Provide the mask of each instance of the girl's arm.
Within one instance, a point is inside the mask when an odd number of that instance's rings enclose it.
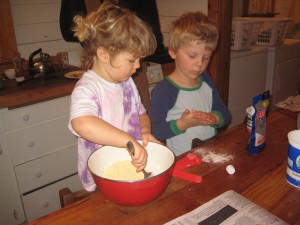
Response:
[[[103,145],[107,145],[125,148],[128,141],[132,142],[135,148],[135,154],[132,158],[132,162],[135,167],[137,167],[137,171],[141,171],[146,165],[147,161],[147,153],[143,146],[138,143],[134,138],[127,133],[111,125],[105,121],[97,117],[93,116],[83,116],[75,118],[70,122],[75,132],[76,131],[78,135],[85,139],[98,144]]]
[[[160,143],[151,133],[151,125],[150,118],[147,113],[143,113],[145,114],[140,115],[140,120],[141,132],[141,136],[142,142],[144,146],[148,146],[147,145],[149,141]]]
[[[128,140],[133,141],[133,137],[132,137],[127,133],[115,127],[103,120],[97,117],[93,116],[82,116],[80,117],[74,118],[71,122],[73,129],[77,132],[79,136],[91,142],[96,143],[102,145],[110,145],[118,147],[125,147]]]

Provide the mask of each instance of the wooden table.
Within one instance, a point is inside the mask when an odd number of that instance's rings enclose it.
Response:
[[[260,153],[256,155],[251,155],[246,152],[246,147],[249,135],[244,124],[232,128],[226,131],[202,147],[218,153],[228,153],[233,157],[232,161],[225,163],[203,163],[199,166],[188,168],[188,172],[200,174],[203,179],[201,183],[194,183],[176,178],[172,177],[170,183],[165,191],[158,199],[144,206],[138,207],[126,207],[117,205],[107,200],[99,191],[88,198],[66,207],[30,223],[31,224],[57,224],[61,225],[68,224],[107,224],[111,225],[118,224],[152,224],[163,224],[192,210],[228,190],[234,190],[255,203],[263,207],[289,224],[300,224],[300,188],[294,187],[287,182],[285,177],[288,147],[287,133],[292,130],[296,129],[296,113],[284,110],[278,110],[269,114],[267,121],[267,144],[265,149]],[[236,170],[234,175],[229,175],[225,169],[228,164],[233,164]],[[197,152],[197,148],[191,151]]]

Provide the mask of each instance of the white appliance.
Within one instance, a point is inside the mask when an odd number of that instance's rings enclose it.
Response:
[[[274,104],[285,99],[290,96],[295,96],[299,94],[300,88],[300,39],[285,39],[283,44],[279,46],[272,47],[268,47],[268,65],[267,72],[266,89],[270,90],[272,98],[272,103]]]
[[[149,86],[149,91],[150,97],[151,99],[151,92],[152,90],[158,82],[162,80],[164,76],[163,75],[162,68],[161,64],[150,62],[146,62],[146,73]]]
[[[228,103],[228,107],[231,113],[232,118],[231,123],[229,126],[230,127],[234,126],[243,122],[245,118],[246,114],[246,108],[251,106],[253,97],[265,91],[266,81],[267,67],[268,55],[268,51],[267,47],[261,46],[253,46],[250,50],[242,51],[231,51],[230,71],[229,88]]]

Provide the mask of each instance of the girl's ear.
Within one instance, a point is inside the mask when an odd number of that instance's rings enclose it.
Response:
[[[168,48],[168,51],[171,58],[175,60],[176,56],[175,51],[170,48]]]
[[[109,59],[109,54],[106,49],[105,49],[101,47],[99,47],[96,52],[97,53],[97,57],[100,61],[104,63],[108,61]]]

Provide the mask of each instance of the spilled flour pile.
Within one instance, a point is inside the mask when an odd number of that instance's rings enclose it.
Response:
[[[233,156],[232,156],[227,153],[216,153],[208,149],[202,148],[200,148],[193,152],[196,154],[201,158],[203,162],[212,163],[224,163],[232,160],[233,158]]]

